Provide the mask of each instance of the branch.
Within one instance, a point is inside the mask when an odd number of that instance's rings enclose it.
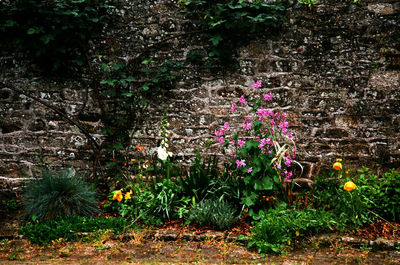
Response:
[[[16,88],[12,85],[3,83],[4,82],[0,82],[1,89],[2,88],[8,88],[20,94],[22,94],[38,102],[48,108],[52,110],[58,114],[66,120],[71,124],[77,126],[79,129],[86,137],[92,145],[96,150],[101,150],[100,146],[98,144],[94,139],[79,123],[75,121],[62,111],[59,109],[51,105],[47,102],[43,100],[24,91],[20,90]]]

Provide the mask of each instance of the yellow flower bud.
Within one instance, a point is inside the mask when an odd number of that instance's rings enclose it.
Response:
[[[113,200],[119,200],[117,201],[121,202],[123,197],[122,196],[122,190],[117,190],[119,191],[115,191],[113,195]]]
[[[358,187],[351,181],[349,181],[345,183],[344,188],[346,191],[350,191],[355,189]]]
[[[342,170],[342,163],[338,162],[336,162],[333,164],[333,168],[336,170]]]

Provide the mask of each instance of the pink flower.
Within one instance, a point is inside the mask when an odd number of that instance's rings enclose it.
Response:
[[[245,104],[246,102],[246,101],[243,95],[242,95],[239,100],[239,101],[241,104]]]
[[[271,101],[273,99],[273,95],[270,91],[269,93],[264,95],[264,99],[268,101]]]
[[[220,143],[224,143],[225,142],[225,138],[221,137],[218,137],[218,142]]]
[[[252,87],[255,88],[260,88],[261,86],[261,80],[257,80],[257,82],[252,84]]]
[[[234,112],[236,111],[236,105],[234,102],[231,107],[231,111]]]
[[[293,135],[294,134],[290,131],[288,137],[290,138],[288,139],[292,139]]]
[[[221,137],[223,134],[223,129],[218,130],[220,131],[215,130],[214,133],[217,137]]]
[[[235,146],[235,141],[233,141],[235,140],[231,141],[231,145],[234,146]]]
[[[291,177],[292,177],[292,171],[287,172],[286,170],[285,173],[286,174],[287,174],[284,180],[285,182],[289,182]]]
[[[251,166],[247,171],[247,173],[251,173],[253,169],[252,168]]]
[[[281,169],[281,165],[277,163],[275,163],[275,167],[279,169]]]
[[[257,111],[256,112],[260,121],[266,120],[269,116],[270,117],[274,118],[274,113],[270,110],[266,110],[268,109],[260,108],[262,109],[257,109]]]
[[[285,120],[281,121],[279,124],[279,129],[280,127],[283,131],[283,129],[287,129],[289,127],[289,123]]]
[[[288,167],[290,167],[292,162],[292,159],[289,157],[285,157],[285,165]]]
[[[245,143],[245,139],[243,136],[243,139],[239,139],[238,142],[238,144],[241,148]]]
[[[243,129],[247,130],[251,130],[252,124],[252,122],[248,123],[244,122],[242,125]]]
[[[229,123],[227,122],[225,122],[223,128],[224,131],[228,131],[229,129]]]
[[[235,158],[237,157],[236,154],[235,155],[232,151],[230,154],[230,155]]]
[[[236,160],[237,168],[241,167],[242,165],[243,167],[246,166],[245,160]]]

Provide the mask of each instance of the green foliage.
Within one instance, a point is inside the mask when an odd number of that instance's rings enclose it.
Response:
[[[113,153],[113,161],[107,164],[110,175],[117,175],[121,174],[120,170],[126,162],[124,152],[130,148],[133,133],[137,130],[146,117],[143,114],[148,106],[148,102],[159,100],[159,96],[174,87],[175,82],[180,78],[178,72],[183,66],[182,62],[167,61],[160,65],[155,65],[153,60],[144,60],[138,69],[132,69],[127,66],[125,62],[118,60],[112,60],[112,58],[104,58],[111,61],[102,64],[104,75],[103,79],[100,83],[100,97],[110,103],[104,106],[105,110],[105,114],[102,119],[107,128],[103,132],[107,137],[106,148],[109,153]]]
[[[186,208],[190,200],[188,197],[180,196],[182,190],[172,180],[166,178],[154,183],[152,187],[135,184],[132,190],[132,195],[130,199],[124,199],[123,201],[119,202],[112,200],[114,192],[109,195],[110,201],[105,207],[112,207],[110,208],[117,211],[121,216],[130,218],[136,221],[140,221],[147,225],[161,225],[166,220],[171,220],[172,218],[183,217]],[[126,188],[126,192],[130,191]]]
[[[13,211],[18,209],[18,205],[15,199],[10,199],[12,200],[2,200],[1,202],[1,206],[5,209],[3,210],[9,211]]]
[[[78,232],[95,232],[102,229],[110,229],[116,234],[120,234],[124,232],[129,228],[136,228],[139,226],[132,226],[132,223],[123,218],[97,218],[91,219],[86,217],[72,216],[65,219],[59,218],[41,222],[30,223],[20,228],[19,233],[27,238],[32,242],[37,244],[44,245],[51,243],[51,241],[61,238],[70,241],[80,239]]]
[[[67,216],[76,215],[89,217],[97,212],[97,205],[96,192],[85,181],[82,177],[74,174],[71,168],[60,172],[43,171],[43,176],[32,181],[28,184],[23,195],[23,200],[25,215],[32,220],[42,220],[54,218],[58,216],[67,217]]]
[[[372,222],[376,218],[371,213],[367,211],[365,201],[361,195],[365,187],[358,186],[357,189],[350,191],[350,192],[343,189],[346,179],[336,177],[336,172],[332,172],[329,177],[324,176],[315,178],[315,182],[311,192],[312,203],[315,208],[324,209],[333,212],[337,217],[342,228],[346,226],[352,226],[355,228],[362,226],[363,224]]]
[[[308,208],[304,210],[286,209],[286,205],[282,205],[276,209],[271,209],[268,211],[261,211],[256,215],[253,216],[254,220],[253,224],[255,228],[251,229],[253,236],[245,238],[249,240],[248,246],[256,248],[259,253],[274,253],[278,254],[283,252],[285,248],[293,245],[295,241],[300,239],[307,235],[323,230],[331,229],[336,223],[334,220],[334,214],[321,210],[317,210]]]
[[[358,188],[351,191],[347,191],[342,188],[349,177],[335,177],[335,173],[332,173],[328,176],[320,176],[315,178],[315,183],[312,190],[311,196],[313,206],[317,208],[322,208],[333,212],[339,217],[340,223],[354,226],[356,228],[368,223],[372,223],[378,218],[390,221],[398,221],[400,217],[400,211],[398,207],[400,200],[400,189],[398,188],[400,184],[400,173],[394,169],[385,173],[380,177],[367,168],[356,171],[360,175],[351,177]]]
[[[7,36],[11,40],[15,41],[16,47],[20,47],[29,52],[29,57],[45,71],[56,71],[61,72],[67,70],[78,70],[86,64],[86,53],[88,49],[88,42],[102,32],[105,10],[111,6],[106,5],[104,0],[64,0],[48,1],[26,0],[18,0],[12,1],[8,4],[4,3],[0,7],[0,32]]]
[[[298,162],[294,160],[296,156],[296,149],[294,141],[292,139],[292,132],[288,131],[289,124],[286,119],[286,114],[266,109],[262,105],[262,101],[268,101],[272,100],[273,96],[271,92],[264,94],[264,98],[253,100],[255,101],[248,104],[244,96],[239,97],[239,102],[232,103],[231,111],[237,113],[243,118],[242,129],[237,131],[233,131],[229,127],[229,123],[227,120],[221,128],[214,131],[219,143],[223,144],[227,154],[230,154],[232,163],[229,168],[234,175],[243,179],[244,187],[243,191],[242,204],[252,208],[263,207],[260,204],[262,196],[278,196],[282,200],[288,200],[288,194],[290,191],[290,180],[293,174],[292,171],[295,163],[302,167]],[[253,107],[252,111],[245,110],[243,111],[236,110],[237,104],[247,107]],[[253,84],[254,88],[261,88],[261,81],[259,80]]]
[[[358,188],[360,188],[360,195],[363,201],[365,201],[367,209],[380,217],[389,221],[400,222],[400,172],[394,169],[384,173],[381,177],[375,174],[369,169],[365,167],[357,172],[361,175],[355,180]]]
[[[209,40],[210,46],[208,55],[212,62],[224,65],[231,65],[236,63],[233,57],[237,48],[247,44],[250,38],[254,38],[255,35],[262,34],[271,34],[271,30],[280,26],[284,18],[284,14],[285,8],[281,1],[264,1],[220,0],[216,1],[212,0],[180,0],[179,2],[182,8],[184,8],[186,16],[200,21],[202,29],[210,35]]]
[[[220,174],[218,167],[218,160],[216,156],[207,158],[209,160],[202,159],[199,149],[196,152],[196,157],[184,176],[178,177],[178,183],[182,188],[184,194],[190,197],[195,197],[196,200],[199,201],[206,197],[212,189],[213,184],[215,179],[219,178]]]
[[[216,198],[212,198],[210,199],[205,199],[201,201],[190,209],[190,215],[187,221],[198,223],[196,224],[202,225],[209,226],[215,229],[220,230],[227,230],[232,227],[238,221],[238,217],[237,210],[228,202],[224,200],[220,200]]]
[[[147,67],[143,67],[141,70],[145,77],[149,81],[145,81],[141,88],[145,91],[150,90],[154,92],[158,92],[164,89],[168,89],[173,88],[175,82],[179,77],[179,70],[183,68],[185,62],[172,61],[168,61],[164,62],[161,66],[155,67],[151,67],[152,60],[144,60],[142,63],[143,66],[149,66]]]
[[[318,1],[316,0],[298,0],[298,3],[308,6],[310,8],[311,8],[316,5],[317,5]]]

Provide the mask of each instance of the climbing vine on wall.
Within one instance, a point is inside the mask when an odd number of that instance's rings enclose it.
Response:
[[[273,34],[274,30],[280,27],[284,20],[284,16],[285,10],[284,1],[264,1],[256,0],[252,1],[240,0],[180,0],[179,3],[184,10],[186,17],[199,21],[203,30],[209,34],[209,51],[208,56],[213,64],[225,65],[236,65],[235,57],[236,49],[241,46],[246,45],[250,39],[255,37],[259,34],[266,35]]]
[[[105,0],[59,0],[49,1],[27,0],[18,0],[14,1],[3,1],[0,5],[0,33],[8,38],[16,48],[23,52],[28,54],[29,58],[43,70],[46,72],[61,72],[67,70],[78,70],[86,64],[87,59],[85,55],[89,48],[89,41],[100,34],[105,21],[106,10],[112,6],[107,5]]]

